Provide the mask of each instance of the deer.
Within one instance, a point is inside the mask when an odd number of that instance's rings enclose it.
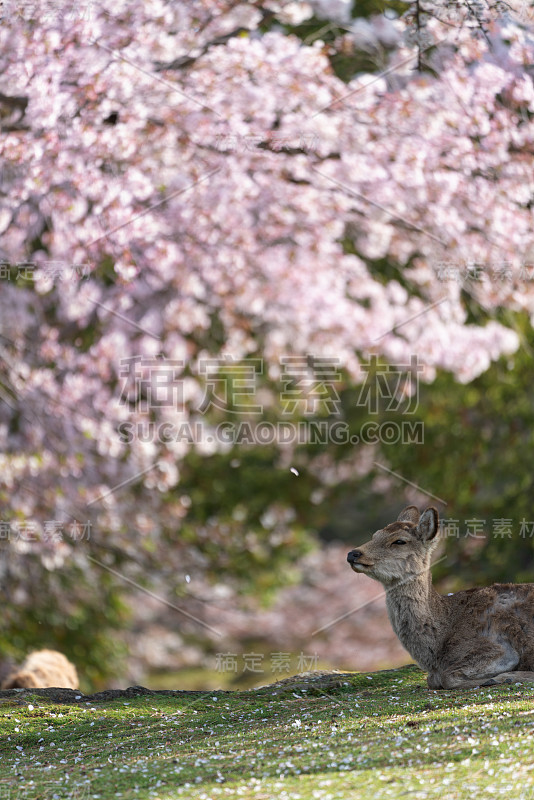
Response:
[[[79,685],[77,672],[75,667],[61,652],[45,649],[38,651],[33,651],[27,656],[22,665],[8,676],[1,685],[0,689],[27,688],[39,688],[54,687],[78,689]]]
[[[353,570],[379,581],[385,589],[388,615],[394,631],[403,646],[422,669],[427,672],[427,685],[432,690],[466,689],[483,686],[534,681],[534,584],[505,583],[473,588],[442,596],[432,586],[431,556],[438,543],[439,520],[437,509],[428,506],[421,515],[418,508],[412,505],[405,508],[395,521],[376,531],[369,541],[348,553],[347,560]]]

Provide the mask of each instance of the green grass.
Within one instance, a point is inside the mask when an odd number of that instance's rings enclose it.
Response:
[[[267,689],[228,693],[212,691],[194,696],[147,695],[103,704],[51,704],[39,696],[16,694],[0,701],[0,800],[36,800],[108,798],[187,798],[198,800],[233,798],[297,800],[387,799],[392,798],[455,800],[487,798],[534,800],[534,686],[525,683],[463,691],[428,691],[423,673],[413,666],[391,671],[342,677],[342,685],[334,688],[318,686],[310,679],[305,687],[292,683]]]

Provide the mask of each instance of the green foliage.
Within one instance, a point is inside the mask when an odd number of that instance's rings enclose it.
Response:
[[[286,33],[297,36],[307,45],[311,45],[315,40],[323,42],[334,73],[345,82],[349,82],[356,74],[374,72],[385,67],[387,58],[383,52],[367,52],[354,46],[353,42],[345,37],[350,26],[314,15],[297,25],[283,24]],[[395,0],[355,0],[352,5],[351,18],[367,18],[386,13],[392,17],[401,16],[411,8],[412,3]],[[263,26],[263,30],[268,30],[274,22],[270,22]],[[275,25],[279,29],[280,23],[276,19]]]
[[[190,510],[175,538],[190,542],[207,559],[209,575],[215,580],[232,580],[244,591],[250,591],[265,602],[272,598],[274,591],[296,577],[293,561],[313,547],[314,541],[306,510],[309,500],[310,486],[318,483],[312,478],[300,483],[290,470],[280,465],[280,454],[273,446],[243,447],[206,457],[192,450],[183,461],[178,492],[191,498]]]
[[[390,468],[446,501],[446,508],[430,498],[428,502],[438,505],[442,517],[459,520],[460,538],[447,536],[448,563],[439,567],[438,574],[450,573],[452,564],[454,574],[464,583],[483,583],[489,581],[532,581],[534,569],[534,399],[534,362],[533,358],[534,334],[527,316],[517,316],[515,322],[523,343],[514,357],[501,359],[469,385],[458,384],[447,373],[440,373],[432,385],[420,385],[420,404],[414,417],[424,424],[424,445],[381,446],[382,453]],[[466,520],[484,520],[485,540],[466,535]],[[494,535],[495,522],[508,520],[510,535]],[[520,536],[522,519],[531,523]]]
[[[46,569],[40,558],[30,553],[18,556],[5,547],[1,552],[3,577],[0,587],[0,601],[3,611],[0,627],[0,653],[18,663],[32,650],[44,648],[60,649],[79,668],[83,689],[89,689],[101,686],[120,669],[125,655],[124,647],[114,633],[128,623],[128,614],[121,587],[105,572],[96,575],[70,560],[59,569]]]
[[[413,4],[399,0],[353,0],[352,17],[369,17],[378,14],[389,13],[393,12],[400,16],[408,10]]]

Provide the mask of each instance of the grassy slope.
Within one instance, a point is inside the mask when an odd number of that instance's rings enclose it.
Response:
[[[414,666],[386,672],[350,675],[338,688],[319,687],[310,681],[305,687],[291,684],[235,693],[208,692],[198,696],[147,696],[101,704],[52,704],[38,696],[16,695],[0,701],[0,800],[88,798],[195,798],[228,798],[337,800],[343,798],[433,798],[457,800],[501,797],[513,800],[534,800],[534,686],[527,684],[449,692],[428,691],[423,674]]]

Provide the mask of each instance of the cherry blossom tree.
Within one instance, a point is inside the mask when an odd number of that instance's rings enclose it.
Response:
[[[509,312],[534,312],[532,155],[534,143],[533,35],[527,15],[501,4],[473,17],[471,3],[430,12],[420,3],[406,5],[408,12],[354,21],[342,2],[330,21],[338,33],[328,42],[315,36],[325,3],[116,1],[111,12],[96,2],[73,6],[59,1],[34,8],[20,3],[0,29],[1,192],[0,403],[2,525],[27,531],[9,544],[10,558],[33,554],[51,571],[74,561],[88,575],[117,567],[137,575],[152,558],[175,574],[188,568],[221,570],[220,554],[231,540],[236,552],[244,548],[243,517],[232,513],[222,522],[215,503],[196,517],[194,491],[185,490],[188,462],[231,447],[212,435],[214,424],[229,413],[281,417],[280,388],[286,358],[336,359],[345,387],[362,382],[362,364],[373,355],[392,364],[408,364],[415,353],[423,381],[431,382],[440,369],[467,383],[520,345]],[[272,501],[269,526],[257,525],[264,554],[243,565],[243,576],[264,561],[269,567],[303,545],[290,514]],[[222,363],[234,369],[227,381],[254,380],[238,393],[242,406],[217,408],[214,372]],[[201,437],[151,435],[149,424],[173,426],[201,424]],[[345,70],[366,46],[376,65],[367,71]],[[285,482],[290,461],[274,447],[270,467],[283,465]],[[335,57],[345,52],[343,77],[335,67]],[[229,480],[240,480],[238,464]]]

